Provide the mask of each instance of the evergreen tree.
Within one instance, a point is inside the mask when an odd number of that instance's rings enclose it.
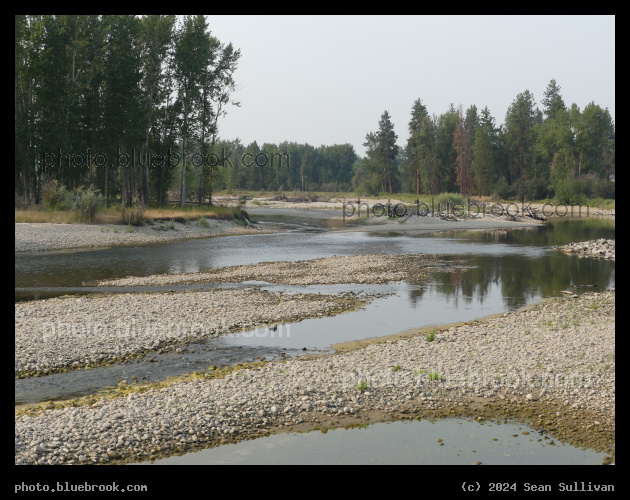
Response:
[[[505,120],[508,144],[511,160],[511,182],[517,179],[526,179],[530,172],[531,162],[531,158],[535,141],[535,126],[537,122],[537,112],[533,95],[527,90],[519,94],[508,109]]]
[[[544,107],[543,111],[547,119],[548,118],[553,118],[559,110],[566,110],[564,102],[560,93],[561,89],[553,78],[548,85],[546,90],[544,93],[544,97],[541,101]]]
[[[368,156],[378,170],[380,180],[383,184],[383,187],[388,187],[390,194],[393,193],[392,183],[396,157],[398,153],[398,148],[396,141],[398,137],[395,133],[387,110],[381,115],[378,132],[372,133],[368,133],[364,145],[367,149]]]

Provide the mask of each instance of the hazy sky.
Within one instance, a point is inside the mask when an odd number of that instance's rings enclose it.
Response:
[[[363,143],[368,132],[377,131],[379,118],[385,110],[389,111],[400,146],[406,144],[411,107],[419,97],[432,115],[447,112],[450,102],[465,109],[474,104],[480,110],[487,106],[498,125],[504,123],[506,111],[519,93],[529,89],[541,111],[543,95],[551,79],[556,79],[566,105],[576,104],[582,109],[592,101],[609,111],[615,120],[615,16],[207,16],[212,34],[224,43],[231,42],[243,52],[236,72],[237,90],[232,97],[241,103],[241,108],[231,106],[219,125],[221,139],[240,138],[242,143],[295,141],[315,146],[351,143],[359,155],[365,155]]]

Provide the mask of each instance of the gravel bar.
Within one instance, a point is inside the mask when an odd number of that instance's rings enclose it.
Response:
[[[294,294],[274,293],[262,290],[220,290],[104,295],[106,296],[66,297],[15,303],[15,377],[21,378],[101,365],[144,355],[151,351],[163,350],[194,339],[214,337],[240,330],[246,331],[262,325],[300,321],[306,318],[332,315],[362,306],[369,301],[367,294],[342,293],[333,295],[300,293]]]
[[[575,242],[560,246],[554,246],[554,249],[570,254],[577,254],[580,256],[590,257],[607,260],[615,260],[615,240],[600,238],[600,239],[581,242]]]
[[[378,284],[406,280],[425,280],[434,270],[444,270],[451,264],[430,254],[406,254],[402,255],[380,254],[367,254],[365,255],[330,257],[295,262],[279,261],[226,267],[204,272],[155,275],[144,277],[130,277],[111,280],[103,280],[93,283],[98,286],[163,286],[189,284],[239,282],[252,280],[294,285],[341,284],[357,283],[364,284]]]
[[[139,227],[122,225],[106,224],[102,225],[51,223],[15,223],[15,252],[89,248],[97,248],[146,244],[229,235],[246,234],[261,234],[260,230],[254,227],[248,228],[237,225],[230,221],[214,219],[207,219],[207,227],[196,225],[194,221],[187,224],[178,222],[157,224]]]
[[[607,452],[614,461],[615,423],[615,290],[598,294],[586,293],[576,298],[555,298],[526,309],[450,327],[438,328],[432,342],[422,331],[395,339],[381,339],[364,347],[340,349],[336,354],[263,363],[217,376],[216,371],[199,372],[185,381],[174,382],[167,387],[121,387],[117,395],[79,402],[49,403],[40,408],[15,413],[15,464],[82,464],[129,463],[268,435],[276,432],[331,428],[338,426],[396,419],[462,416],[483,420],[517,418],[540,431],[550,446],[556,440]]]

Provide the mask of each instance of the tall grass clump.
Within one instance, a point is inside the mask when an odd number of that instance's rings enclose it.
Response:
[[[128,225],[132,225],[137,226],[143,225],[145,221],[145,207],[138,197],[134,197],[131,206],[125,209],[122,213],[123,222]]]

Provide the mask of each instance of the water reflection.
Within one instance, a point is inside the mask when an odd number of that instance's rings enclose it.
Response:
[[[469,303],[475,298],[481,302],[493,292],[494,287],[498,287],[508,309],[512,310],[523,306],[539,298],[558,296],[562,290],[568,290],[571,285],[596,285],[587,289],[578,289],[578,293],[583,291],[604,290],[615,286],[615,262],[581,258],[553,251],[546,254],[544,258],[533,258],[517,255],[505,255],[498,257],[483,255],[465,255],[453,256],[454,261],[464,267],[451,272],[435,274],[434,281],[442,286],[441,291],[446,297],[458,297]],[[414,302],[422,298],[425,289],[412,290],[410,299]]]
[[[536,430],[518,423],[481,423],[459,419],[440,420],[402,421],[359,426],[347,429],[339,428],[321,432],[276,434],[269,437],[231,444],[151,461],[143,462],[137,465],[261,465],[299,464],[304,465],[476,465],[600,465],[607,455],[603,453],[558,443],[545,434],[539,434]]]
[[[608,219],[555,219],[543,226],[509,230],[444,232],[436,234],[398,231],[395,236],[382,233],[299,233],[228,237],[144,246],[112,248],[100,250],[15,254],[15,300],[32,300],[78,292],[85,282],[131,276],[146,276],[154,274],[193,272],[231,265],[280,260],[296,261],[328,256],[373,253],[435,253],[450,261],[458,268],[454,272],[436,274],[435,279],[443,298],[453,298],[454,307],[459,307],[459,303],[470,304],[474,298],[482,303],[493,293],[500,293],[508,309],[512,310],[539,298],[558,295],[572,285],[596,285],[595,289],[602,290],[615,285],[615,263],[566,255],[551,249],[552,245],[598,238],[614,238],[615,222]],[[408,291],[411,304],[417,304],[426,293],[426,284]],[[84,288],[84,293],[93,293],[94,289]]]

